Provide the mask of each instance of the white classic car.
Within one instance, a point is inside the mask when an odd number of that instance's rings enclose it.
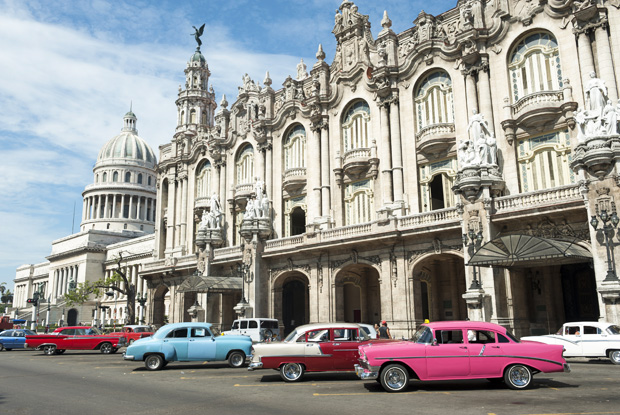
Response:
[[[563,354],[564,358],[571,357],[608,357],[615,364],[620,364],[620,326],[612,323],[604,322],[572,322],[570,323],[565,323],[556,334],[537,336],[530,336],[522,337],[520,341],[534,341],[549,344],[558,344],[563,346],[565,350]]]

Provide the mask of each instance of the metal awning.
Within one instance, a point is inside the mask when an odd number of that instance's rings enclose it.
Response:
[[[191,275],[181,283],[177,290],[179,292],[200,292],[205,293],[209,291],[217,291],[242,290],[242,282],[240,277],[226,276],[205,276]]]
[[[548,265],[550,259],[561,259],[560,263],[574,263],[592,260],[591,252],[574,241],[558,240],[522,234],[512,234],[498,237],[486,243],[476,251],[467,264],[471,266],[519,267],[526,267]]]

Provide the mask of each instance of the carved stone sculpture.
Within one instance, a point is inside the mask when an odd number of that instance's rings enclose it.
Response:
[[[607,100],[607,89],[603,80],[597,78],[595,72],[590,72],[590,79],[586,85],[586,109],[590,111],[596,112],[598,116],[600,116],[605,105]]]

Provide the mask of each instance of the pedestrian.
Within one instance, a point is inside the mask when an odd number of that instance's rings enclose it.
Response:
[[[379,332],[380,328],[379,324],[376,323],[375,322],[374,327],[376,334],[376,338],[379,338]]]
[[[45,328],[45,329],[44,333],[47,334],[48,334],[49,330],[49,324],[47,324]]]
[[[387,326],[387,323],[384,319],[381,323],[381,327],[379,329],[379,338],[384,339],[392,339],[389,329]]]

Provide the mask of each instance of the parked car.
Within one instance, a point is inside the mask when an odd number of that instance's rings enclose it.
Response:
[[[369,324],[357,323],[370,339],[375,339],[379,338],[378,333],[373,325]]]
[[[250,356],[252,341],[250,337],[238,335],[214,336],[211,330],[212,323],[180,323],[168,324],[162,327],[152,336],[136,340],[132,345],[128,346],[123,356],[124,360],[139,361],[144,361],[147,370],[160,370],[170,362],[177,361],[185,362],[194,361],[227,361],[231,367],[241,367],[245,365],[246,357]]]
[[[11,329],[0,332],[0,351],[6,350],[9,351],[13,349],[24,348],[25,341],[26,339],[26,335],[37,335],[37,333],[33,331],[26,329]]]
[[[61,354],[68,350],[99,350],[105,354],[114,353],[121,347],[125,346],[127,342],[125,337],[106,335],[96,327],[86,326],[69,326],[56,328],[51,334],[43,335],[27,335],[26,338],[25,348],[31,348],[37,350],[43,350],[44,354],[48,355]]]
[[[129,345],[133,344],[133,342],[141,338],[152,336],[153,332],[151,326],[145,325],[127,325],[119,332],[108,333],[113,336],[126,337]]]
[[[356,367],[356,373],[362,379],[379,380],[384,389],[389,392],[399,392],[408,389],[409,379],[428,380],[485,379],[492,381],[504,381],[510,389],[524,389],[530,387],[534,373],[570,372],[570,367],[562,356],[563,346],[538,344],[531,342],[520,343],[511,333],[501,326],[491,323],[467,321],[444,321],[422,324],[414,335],[411,341],[402,341],[384,344],[367,344],[359,346],[359,363]]]
[[[373,341],[373,343],[391,341],[370,339],[359,325],[354,323],[319,323],[299,326],[282,342],[255,344],[252,353],[253,357],[248,370],[265,369],[275,369],[280,371],[281,378],[287,382],[293,382],[301,380],[306,372],[335,371],[354,371],[354,366],[358,359],[358,345]]]
[[[607,357],[615,364],[620,364],[620,326],[606,322],[574,322],[570,323],[566,323],[554,334],[538,336],[526,336],[521,338],[521,341],[534,341],[547,344],[556,344],[564,347],[564,357],[586,357],[590,358],[601,357]]]
[[[231,330],[222,332],[223,335],[246,335],[251,337],[253,342],[271,341],[279,339],[280,331],[278,321],[277,319],[261,318],[242,318],[234,321],[232,325]]]

